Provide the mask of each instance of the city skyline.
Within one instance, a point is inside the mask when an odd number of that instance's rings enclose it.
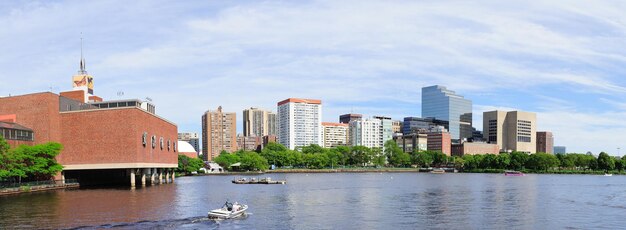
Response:
[[[537,113],[537,129],[554,132],[555,146],[567,146],[568,152],[605,151],[615,155],[621,144],[620,135],[626,131],[625,81],[620,77],[625,73],[623,56],[626,46],[621,45],[624,35],[624,4],[596,1],[588,4],[568,1],[545,3],[502,3],[478,6],[456,2],[399,2],[392,4],[364,1],[355,2],[311,1],[298,3],[272,2],[170,3],[146,2],[74,2],[56,1],[43,3],[0,2],[0,24],[3,28],[0,59],[0,96],[17,95],[51,90],[56,93],[72,89],[66,79],[76,73],[80,59],[80,37],[83,32],[86,70],[93,76],[98,95],[108,100],[151,97],[160,114],[178,124],[178,131],[201,132],[199,117],[207,110],[222,105],[226,111],[237,112],[237,120],[242,120],[241,110],[251,107],[265,108],[276,112],[276,102],[289,97],[316,98],[324,101],[323,122],[337,122],[339,115],[354,112],[368,117],[380,115],[400,120],[404,117],[421,117],[421,87],[442,85],[473,102],[473,126],[482,129],[482,112],[491,110],[528,111]],[[239,122],[237,132],[242,133]]]

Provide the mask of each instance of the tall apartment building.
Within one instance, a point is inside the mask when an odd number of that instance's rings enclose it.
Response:
[[[297,148],[314,144],[323,146],[323,134],[321,122],[322,118],[322,105],[321,100],[309,99],[290,98],[285,100],[278,102],[277,107],[277,138],[279,143],[292,150]]]
[[[472,138],[472,101],[464,98],[463,96],[458,95],[453,91],[447,89],[446,87],[436,85],[422,88],[422,117],[430,117],[441,120],[448,121],[449,125],[448,129],[454,142],[459,142],[466,138]]]
[[[537,144],[537,148],[536,152],[550,153],[550,154],[554,153],[554,140],[552,132],[543,131],[541,132],[537,132],[536,134],[537,138],[536,140]]]
[[[202,117],[202,125],[203,159],[206,161],[211,161],[221,153],[222,151],[233,152],[237,151],[236,128],[236,113],[224,113],[220,105],[216,111],[207,111]]]
[[[276,135],[276,114],[270,111],[260,109],[252,107],[252,108],[243,110],[243,135],[248,137],[251,136],[261,137],[269,135]]]
[[[199,137],[198,133],[195,133],[187,132],[185,133],[178,133],[178,139],[179,141],[183,141],[188,143],[194,148],[196,153],[199,153],[200,151]]]
[[[500,147],[502,152],[516,151],[530,153],[535,153],[537,149],[536,143],[536,114],[534,113],[519,111],[513,111],[509,112],[503,111],[490,111],[483,114],[483,138],[490,143],[496,144]]]
[[[372,148],[376,147],[381,148],[383,147],[382,134],[381,130],[382,128],[382,120],[378,119],[363,119],[359,120],[355,120],[351,121],[349,125],[349,129],[351,141],[352,146],[363,146],[367,147]]]
[[[347,136],[348,138],[348,124],[338,123],[326,122],[322,122],[323,130],[323,143],[324,143],[323,147],[330,148],[340,146],[346,146],[348,141]]]
[[[427,150],[432,151],[440,151],[448,156],[451,156],[451,134],[447,132],[431,132],[427,134]]]
[[[238,150],[250,151],[254,151],[261,150],[263,143],[263,137],[257,136],[249,136],[239,135],[238,134],[237,139]]]
[[[384,143],[389,140],[393,140],[393,122],[390,117],[378,116],[374,116],[373,118],[381,121],[381,125],[379,131],[379,132],[381,136],[380,143],[381,141],[380,145],[384,147]]]
[[[352,121],[354,120],[358,120],[362,119],[362,115],[360,114],[354,114],[350,113],[352,114],[346,114],[340,115],[339,120],[340,123],[348,124]]]

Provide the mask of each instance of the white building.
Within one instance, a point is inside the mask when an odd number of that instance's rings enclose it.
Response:
[[[352,146],[364,146],[370,148],[376,147],[381,148],[383,147],[383,136],[381,131],[382,127],[382,120],[378,119],[364,119],[360,120],[354,120],[349,123],[349,129],[351,140]]]
[[[323,143],[324,143],[323,147],[330,148],[340,146],[346,146],[348,142],[348,124],[327,122],[322,122],[323,130]]]
[[[277,117],[277,142],[292,150],[297,148],[314,144],[323,146],[322,128],[321,124],[322,116],[322,107],[321,100],[292,98],[291,98],[278,102]]]
[[[384,143],[388,141],[393,139],[393,122],[390,117],[378,116],[374,116],[373,118],[381,121],[381,125],[379,129],[379,130],[381,136],[380,140],[380,144],[381,148],[384,147]]]

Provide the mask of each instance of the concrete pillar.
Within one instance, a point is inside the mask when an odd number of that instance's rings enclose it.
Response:
[[[163,184],[163,169],[158,169],[158,172],[159,184]]]
[[[130,180],[131,188],[135,188],[135,169],[128,169],[128,171],[130,175]]]
[[[173,184],[175,181],[175,173],[173,169],[172,170],[172,177],[171,178]]]
[[[156,175],[156,170],[155,168],[151,168],[150,170],[151,174],[149,175],[151,175],[150,182],[151,185],[155,185],[156,183],[155,179]]]
[[[65,174],[64,176],[65,172],[66,171],[61,171],[61,184],[64,185],[65,185]]]
[[[144,169],[142,170],[141,171],[141,184],[143,188],[146,184],[146,174],[148,173],[145,171],[149,169]]]
[[[165,169],[166,171],[165,183],[169,183],[170,173],[169,169]]]

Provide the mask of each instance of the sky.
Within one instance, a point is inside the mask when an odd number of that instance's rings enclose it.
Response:
[[[276,102],[291,97],[321,99],[323,103],[323,121],[336,122],[340,114],[352,112],[366,116],[383,115],[398,119],[408,116],[421,116],[421,88],[435,84],[442,85],[473,101],[474,126],[482,131],[482,112],[493,110],[521,110],[537,113],[537,130],[554,132],[555,145],[567,146],[568,152],[607,152],[613,155],[626,155],[626,13],[626,1],[450,1],[446,0],[402,1],[335,0],[309,1],[108,1],[0,1],[0,97],[46,91],[58,92],[71,90],[71,77],[79,68],[82,36],[87,71],[94,76],[94,93],[105,99],[152,98],[158,115],[177,124],[179,131],[199,132],[203,112],[222,106],[225,111],[237,113],[240,133],[242,112],[245,108],[258,107],[276,111]]]

